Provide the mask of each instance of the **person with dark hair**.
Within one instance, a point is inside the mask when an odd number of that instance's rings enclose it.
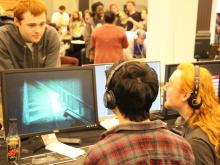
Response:
[[[45,3],[41,0],[21,0],[15,5],[14,12],[14,22],[5,25],[0,27],[0,52],[1,56],[0,61],[0,70],[11,69],[36,68],[51,67],[55,67],[59,66],[59,55],[60,43],[58,34],[56,30],[52,27],[46,24],[47,10]]]
[[[106,11],[104,14],[104,19],[105,23],[102,27],[97,28],[93,31],[91,40],[92,44],[92,48],[95,50],[94,63],[113,63],[118,60],[124,59],[123,50],[123,48],[127,48],[128,46],[128,42],[127,37],[123,28],[118,26],[114,24],[115,18],[115,13],[111,11]]]
[[[99,27],[103,25],[104,23],[103,17],[104,15],[104,7],[103,3],[99,2],[94,2],[91,7],[92,11],[92,18],[86,25],[84,32],[84,38],[86,50],[86,57],[92,64],[94,61],[94,48],[93,50],[90,40],[91,42],[91,35],[93,31],[96,27]]]
[[[119,120],[119,125],[103,133],[99,142],[89,148],[84,164],[87,165],[116,165],[127,164],[131,165],[136,164],[167,164],[192,165],[196,163],[190,146],[185,139],[173,133],[166,129],[166,123],[159,120],[151,121],[149,119],[149,110],[153,102],[157,98],[159,84],[156,72],[147,64],[136,61],[118,61],[107,71],[106,90],[104,96],[104,102],[106,107],[113,110]]]
[[[63,12],[67,9],[66,8],[64,5],[60,5],[59,8],[60,11]]]

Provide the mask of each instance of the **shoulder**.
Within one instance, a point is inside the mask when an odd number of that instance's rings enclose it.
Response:
[[[0,38],[4,40],[6,40],[10,38],[16,38],[17,36],[17,31],[18,33],[16,26],[13,24],[6,24],[8,25],[4,25],[0,27]]]
[[[2,33],[6,33],[15,29],[15,25],[11,23],[10,24],[6,24],[2,26],[0,26],[0,32]]]
[[[201,139],[199,140],[209,142],[207,135],[198,127],[194,128],[186,128],[185,138],[189,141],[191,141],[195,139]]]
[[[125,29],[119,26],[117,26],[118,30],[125,35],[126,33]]]
[[[48,25],[47,26],[45,30],[45,35],[46,37],[57,38],[59,39],[57,30],[53,27]]]
[[[101,161],[107,162],[106,161],[105,159],[108,157],[106,153],[105,152],[106,148],[105,150],[105,145],[101,145],[101,143],[99,142],[94,145],[90,147],[88,151],[85,159],[85,163],[83,164],[99,164],[100,162]]]
[[[167,150],[171,149],[172,151],[173,152],[178,153],[183,155],[187,155],[187,156],[192,158],[193,157],[193,153],[192,149],[190,145],[185,138],[174,133],[166,129],[164,129],[157,132],[156,131],[155,137],[160,145],[161,148],[166,148]],[[170,144],[167,146],[165,145]],[[168,150],[167,152],[169,152]]]
[[[54,16],[59,16],[61,14],[59,12],[55,12],[51,15]]]
[[[206,134],[199,128],[194,128],[196,129],[192,129],[190,133],[186,135],[186,138],[188,142],[189,142],[192,147],[193,152],[196,159],[197,164],[214,164],[215,154],[214,146],[210,143]]]

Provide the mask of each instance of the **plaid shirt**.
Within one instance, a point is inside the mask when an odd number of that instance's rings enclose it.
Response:
[[[97,143],[89,149],[84,163],[86,165],[124,165],[122,164],[131,165],[170,165],[191,165],[195,164],[195,161],[192,150],[190,146],[185,139],[173,133],[166,129],[166,123],[159,120],[155,120],[157,121],[138,123],[132,123],[120,125],[112,129],[107,131],[102,134],[102,140]]]

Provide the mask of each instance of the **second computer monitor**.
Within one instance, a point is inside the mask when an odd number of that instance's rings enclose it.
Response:
[[[97,102],[98,114],[99,120],[104,120],[104,119],[113,117],[114,115],[112,111],[106,108],[105,107],[103,101],[103,97],[105,90],[106,79],[105,70],[109,69],[112,65],[110,64],[101,64],[99,65],[94,65],[95,69],[96,79],[96,84]],[[150,110],[150,113],[154,113],[160,111],[161,109],[160,92],[160,88],[156,99],[153,103]],[[159,83],[160,81],[160,62],[156,61],[158,62],[145,62],[157,72]]]

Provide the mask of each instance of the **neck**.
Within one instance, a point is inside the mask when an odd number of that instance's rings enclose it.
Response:
[[[132,121],[127,118],[126,118],[122,115],[117,107],[113,110],[113,111],[117,117],[119,121],[120,124],[137,123],[148,122],[150,122],[150,120],[148,119],[145,120],[140,122],[136,122]]]
[[[136,11],[137,10],[132,10],[128,13],[131,15],[135,13]]]
[[[192,108],[191,108],[188,106],[184,108],[180,111],[179,112],[182,117],[186,120],[188,120],[190,116],[191,116],[193,111]]]

